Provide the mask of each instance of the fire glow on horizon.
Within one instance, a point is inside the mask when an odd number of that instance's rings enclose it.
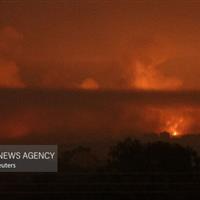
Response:
[[[160,132],[165,131],[169,133],[173,137],[179,137],[189,133],[192,131],[193,122],[197,120],[195,116],[194,116],[196,112],[195,109],[183,108],[179,107],[181,108],[170,108],[160,109],[160,127],[158,130]]]
[[[52,102],[57,98],[58,104],[45,101],[40,104],[36,102],[50,97],[33,92],[33,97],[26,99],[23,93],[7,102],[7,95],[0,97],[3,103],[0,107],[0,132],[3,137],[18,137],[32,134],[77,132],[79,134],[85,132],[96,133],[109,132],[113,135],[128,131],[142,133],[168,131],[174,138],[187,134],[200,132],[199,120],[200,116],[199,102],[195,106],[190,102],[184,105],[185,97],[181,98],[174,104],[173,100],[176,99],[176,93],[195,90],[200,91],[200,59],[199,55],[200,49],[200,28],[199,23],[200,15],[198,2],[185,2],[167,1],[163,4],[150,1],[78,1],[66,1],[38,2],[32,3],[28,1],[22,5],[17,1],[0,1],[0,17],[3,21],[0,31],[0,89],[14,88],[27,90],[30,94],[35,87],[53,93],[58,90],[66,91],[70,90],[77,91],[65,97],[54,94]],[[174,98],[164,105],[162,96],[157,99],[160,94],[152,94],[151,104],[144,94],[152,91],[161,92],[173,91]],[[130,100],[129,95],[125,96],[119,92],[127,90],[134,91],[142,90],[139,100],[135,102],[134,97]],[[106,95],[99,99],[95,92],[109,90],[111,95]],[[78,91],[93,93],[84,99]],[[112,94],[116,90],[119,94]],[[163,97],[169,98],[169,94]],[[195,95],[191,101],[195,100]]]

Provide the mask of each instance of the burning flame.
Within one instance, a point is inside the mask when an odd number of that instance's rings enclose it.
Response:
[[[186,117],[182,116],[181,117],[177,116],[172,116],[168,121],[167,119],[166,125],[165,123],[164,129],[171,134],[172,137],[177,137],[182,135],[186,133],[188,128],[190,124],[190,120]]]
[[[182,108],[178,109],[178,108],[174,110],[173,108],[166,108],[164,109],[158,109],[157,111],[157,115],[160,115],[160,124],[158,130],[158,132],[167,132],[173,137],[178,137],[188,133],[189,130],[191,130],[192,123],[193,119],[190,114],[190,112],[187,108],[181,109]]]
[[[181,129],[182,129],[184,125],[184,121],[182,117],[178,119],[175,118],[173,121],[168,121],[167,126],[169,127],[168,130],[171,134],[173,136],[179,136],[181,133]]]
[[[177,136],[180,134],[176,131],[174,131],[173,133],[172,131],[172,136],[176,137]]]

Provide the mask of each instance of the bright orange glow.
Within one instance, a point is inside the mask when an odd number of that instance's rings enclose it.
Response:
[[[188,133],[189,129],[190,130],[192,122],[192,120],[188,115],[187,110],[182,109],[184,110],[179,109],[175,110],[169,109],[162,109],[164,110],[160,110],[161,119],[160,120],[160,128],[158,131],[162,132],[163,131],[167,131],[173,137],[178,137]]]
[[[131,84],[132,84],[132,86],[138,89],[149,90],[176,90],[180,88],[182,83],[181,80],[178,79],[173,77],[166,77],[161,74],[157,69],[157,63],[154,65],[155,64],[146,65],[140,62],[136,62],[134,74],[135,76]],[[159,65],[161,63],[159,62],[158,62]]]
[[[171,134],[171,135],[175,137],[181,135],[181,130],[183,130],[184,124],[184,119],[182,118],[177,118],[179,119],[175,119],[171,121],[168,121],[168,130]]]
[[[176,131],[174,131],[173,133],[172,131],[172,136],[175,137],[179,135],[180,134]]]
[[[80,87],[83,89],[90,90],[98,89],[99,87],[98,83],[94,80],[91,78],[87,78],[89,79],[86,79],[82,82]]]

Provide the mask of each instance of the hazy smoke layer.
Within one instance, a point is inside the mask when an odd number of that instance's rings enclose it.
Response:
[[[16,57],[20,52],[20,44],[23,37],[20,33],[19,33],[13,28],[8,26],[0,30],[0,87],[13,88],[20,88],[25,86],[22,80],[21,79],[19,70],[20,70],[15,61]]]
[[[181,2],[178,0],[163,2],[157,0],[153,1],[146,0],[140,1],[102,1],[98,0],[94,1],[69,0],[67,1],[33,1],[29,2],[15,1],[10,2],[4,1],[0,1],[0,17],[3,23],[0,32],[0,73],[1,79],[0,86],[5,87],[21,87],[38,88],[96,89],[130,89],[165,90],[200,89],[199,77],[200,75],[200,63],[199,52],[200,50],[199,1],[187,1]]]
[[[89,91],[85,92],[81,91],[48,91],[26,90],[4,90],[0,92],[1,113],[0,116],[0,130],[2,138],[37,137],[42,137],[49,134],[49,137],[67,138],[74,137],[81,137],[108,136],[113,137],[118,136],[135,135],[143,133],[157,133],[163,131],[167,131],[173,134],[175,132],[180,135],[199,132],[200,128],[198,122],[200,118],[200,107],[199,102],[200,98],[200,94],[196,92],[183,92],[179,93],[153,92],[97,92]]]

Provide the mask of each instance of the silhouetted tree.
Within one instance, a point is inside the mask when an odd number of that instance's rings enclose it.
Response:
[[[120,142],[112,147],[110,152],[109,154],[111,158],[110,157],[109,163],[109,167],[112,169],[120,170],[125,171],[140,170],[144,170],[145,164],[145,159],[144,146],[137,140],[133,140],[130,138],[128,138],[122,142]]]
[[[112,147],[110,152],[109,167],[113,170],[126,171],[124,172],[133,171],[187,171],[191,171],[199,168],[199,157],[195,151],[190,148],[186,147],[176,144],[172,144],[164,142],[157,142],[145,144],[140,143],[139,141],[129,138],[121,142],[120,142]]]
[[[197,153],[193,150],[187,147],[184,147],[178,144],[172,144],[164,142],[155,142],[153,143],[147,144],[146,147],[145,151],[147,164],[148,169],[152,170],[167,171],[191,171],[198,167],[197,165],[198,165],[197,161],[199,160]]]
[[[79,146],[71,150],[65,151],[62,154],[60,158],[60,169],[63,171],[76,171],[89,170],[97,166],[97,159],[93,153],[92,153],[90,148],[82,146]]]

